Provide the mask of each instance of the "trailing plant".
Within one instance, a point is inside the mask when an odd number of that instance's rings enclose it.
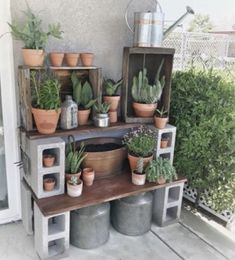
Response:
[[[24,42],[24,48],[29,49],[44,49],[50,37],[61,39],[63,31],[61,31],[60,24],[49,24],[48,27],[48,31],[44,31],[42,28],[42,20],[34,14],[30,8],[29,6],[27,10],[22,12],[25,14],[27,20],[25,22],[23,26],[21,26],[15,21],[14,20],[12,24],[8,23],[11,29],[11,32],[13,36],[16,40],[20,40]]]
[[[68,142],[66,145],[66,151],[65,168],[65,172],[68,173],[74,174],[79,172],[82,161],[84,160],[87,155],[88,154],[84,154],[85,148],[84,143],[82,143],[78,151],[77,149],[76,151],[75,140],[74,136],[70,135],[69,137],[68,135]]]
[[[137,162],[137,166],[136,173],[143,174],[144,174],[144,158],[143,157],[139,157]]]
[[[56,110],[61,107],[60,90],[61,86],[59,82],[53,75],[46,72],[41,73],[35,71],[31,71],[30,77],[31,75],[32,93],[32,106],[36,108],[48,110],[56,109]]]
[[[150,182],[156,182],[159,178],[163,177],[166,181],[170,182],[178,178],[177,177],[176,171],[174,167],[170,162],[169,159],[158,157],[157,159],[150,161],[145,170],[147,180]]]
[[[115,81],[111,79],[106,79],[108,80],[105,80],[103,85],[104,87],[104,89],[105,95],[109,96],[113,96],[117,95],[117,92],[119,88],[123,81],[121,78],[119,81],[115,82]]]
[[[108,113],[110,106],[111,105],[105,102],[101,103],[102,102],[97,102],[94,104],[94,108],[97,114],[98,113],[103,114]]]
[[[164,110],[164,106],[160,109],[156,109],[155,111],[155,115],[158,117],[163,118],[167,117],[168,111],[166,110]]]
[[[123,142],[127,147],[129,152],[136,156],[141,157],[145,157],[150,156],[153,154],[154,150],[156,147],[157,140],[157,136],[155,131],[146,126],[141,126],[133,129],[123,137]]]
[[[163,76],[160,81],[160,73],[164,62],[163,58],[156,74],[154,84],[152,85],[149,84],[149,81],[147,77],[147,69],[145,68],[138,73],[138,77],[134,76],[133,78],[133,82],[131,91],[133,100],[138,103],[142,103],[149,104],[156,103],[161,97],[163,88],[165,84],[165,76]]]
[[[235,211],[235,158],[235,83],[222,75],[211,70],[198,71],[192,69],[185,72],[176,72],[173,79],[172,84],[171,123],[177,126],[177,135],[175,153],[175,164],[177,171],[184,175],[188,178],[189,185],[197,189],[197,205],[201,196],[205,198],[207,202],[214,210],[221,211],[225,209]],[[204,189],[208,189],[208,194],[204,193]]]
[[[89,82],[87,80],[82,86],[82,81],[77,77],[76,72],[73,72],[71,78],[73,86],[73,97],[74,99],[77,103],[80,108],[84,109],[88,109],[92,107],[95,104],[96,100],[97,99],[93,99],[93,95],[92,88]]]

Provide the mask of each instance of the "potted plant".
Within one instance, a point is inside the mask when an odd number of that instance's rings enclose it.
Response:
[[[137,163],[137,168],[134,170],[132,170],[132,183],[136,185],[143,185],[145,184],[146,176],[145,172],[144,171],[144,159],[143,157],[139,157]]]
[[[160,148],[167,148],[168,146],[169,138],[166,134],[162,134],[161,140],[160,143]]]
[[[156,159],[151,161],[145,169],[146,177],[149,182],[156,182],[159,184],[163,184],[167,181],[168,182],[174,181],[173,180],[177,179],[177,176],[176,171],[174,167],[170,162],[169,159],[159,157]]]
[[[43,163],[44,167],[52,167],[54,165],[55,159],[55,155],[53,154],[43,154]]]
[[[92,186],[93,184],[93,182],[95,178],[95,172],[93,168],[84,168],[82,172],[82,177],[85,185],[88,186]]]
[[[44,178],[43,181],[44,190],[46,191],[50,191],[54,190],[55,185],[56,181],[55,183],[55,178],[53,177],[47,177],[49,178]]]
[[[161,129],[165,128],[166,125],[169,119],[168,116],[168,111],[166,110],[164,110],[164,106],[160,109],[156,109],[154,119],[154,123],[155,127]]]
[[[94,122],[97,127],[108,127],[109,125],[109,117],[108,112],[110,105],[111,104],[97,102],[97,103],[94,104],[94,108],[96,112],[96,116],[94,118]]]
[[[127,146],[128,152],[128,158],[131,170],[135,170],[137,167],[137,162],[139,157],[143,157],[144,161],[144,167],[146,166],[149,161],[153,159],[153,153],[156,147],[157,141],[157,137],[156,132],[149,128],[150,127],[145,126],[141,126],[133,129],[125,135],[124,135],[123,139],[123,143]]]
[[[76,72],[73,72],[71,78],[73,86],[73,97],[76,102],[77,102],[78,106],[78,124],[81,125],[85,125],[87,124],[91,109],[91,107],[95,104],[96,100],[97,99],[93,99],[92,87],[91,86],[89,82],[87,80],[82,86],[82,81],[77,77]]]
[[[72,176],[67,182],[67,192],[70,197],[78,197],[82,194],[83,186],[83,181],[77,177],[76,176]]]
[[[53,77],[49,74],[45,72],[44,74],[34,71],[31,72],[32,92],[32,111],[38,132],[44,134],[51,134],[55,132],[61,111],[61,107],[60,90],[61,86],[58,80]]]
[[[86,155],[87,154],[84,154],[85,147],[83,143],[81,143],[79,150],[76,150],[75,140],[74,136],[70,135],[69,137],[68,135],[68,142],[66,145],[66,149],[65,167],[65,177],[66,181],[70,179],[75,176],[78,178],[80,178],[81,174],[81,167],[80,167],[83,160],[85,159]]]
[[[20,26],[15,20],[12,24],[8,23],[11,29],[11,33],[16,40],[21,40],[24,44],[24,48],[22,49],[24,64],[30,66],[42,66],[44,61],[45,54],[44,49],[50,37],[54,37],[60,39],[62,38],[62,32],[60,28],[60,24],[48,24],[48,31],[44,31],[42,27],[42,20],[34,14],[30,8],[28,7],[27,11],[23,12],[25,13],[27,19],[23,26]]]
[[[143,70],[139,71],[138,77],[134,76],[131,91],[132,97],[134,101],[132,104],[135,112],[136,116],[143,117],[152,117],[154,114],[154,112],[157,107],[157,102],[161,97],[162,91],[165,84],[165,77],[163,76],[160,82],[160,80],[159,80],[161,69],[163,65],[164,61],[164,59],[163,59],[158,69],[156,76],[155,75],[155,80],[153,85],[150,85],[147,76],[147,70],[145,67]]]

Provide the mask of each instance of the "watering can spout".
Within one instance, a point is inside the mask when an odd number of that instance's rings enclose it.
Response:
[[[163,39],[165,39],[177,26],[188,14],[194,14],[194,10],[191,7],[187,6],[186,7],[186,12],[177,20],[163,33]]]

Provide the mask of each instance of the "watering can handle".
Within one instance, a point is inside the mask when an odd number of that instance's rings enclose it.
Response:
[[[129,29],[133,34],[134,32],[133,27],[132,29],[128,21],[128,16],[127,18],[128,14],[128,11],[131,4],[134,0],[130,0],[126,8],[125,14],[125,18],[126,24]],[[162,8],[159,2],[157,1],[159,0],[151,0],[151,1],[156,3],[156,9],[157,11],[157,6],[159,6],[160,11],[162,14]]]

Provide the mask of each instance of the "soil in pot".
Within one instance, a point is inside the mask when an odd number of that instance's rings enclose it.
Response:
[[[53,178],[45,178],[43,181],[43,186],[45,191],[50,191],[54,190],[55,184],[55,179]]]
[[[146,180],[146,174],[141,173],[143,174],[138,173],[135,169],[133,172],[132,170],[132,183],[136,185],[144,185]]]
[[[43,163],[44,167],[52,167],[54,165],[55,159],[55,155],[51,154],[44,154],[43,157]]]

